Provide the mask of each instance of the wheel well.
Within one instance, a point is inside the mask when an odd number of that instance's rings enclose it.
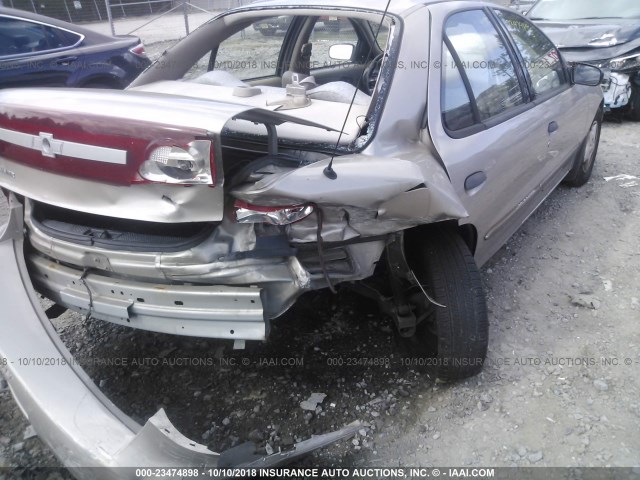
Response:
[[[446,227],[458,233],[469,249],[471,253],[475,255],[478,239],[477,229],[474,225],[470,224],[459,225],[457,221],[453,220],[440,222],[435,224],[421,225],[407,230],[406,235],[413,235],[419,231],[423,234],[431,229],[434,229],[440,227]]]
[[[600,121],[603,121],[605,112],[605,104],[603,99],[601,103],[600,102],[599,113],[599,117]]]

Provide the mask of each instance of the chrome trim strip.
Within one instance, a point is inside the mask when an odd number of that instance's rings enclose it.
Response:
[[[93,161],[113,164],[126,165],[127,161],[127,151],[54,139],[52,134],[42,132],[37,136],[2,128],[0,128],[0,140],[22,147],[40,151],[45,156],[54,158],[59,155]]]

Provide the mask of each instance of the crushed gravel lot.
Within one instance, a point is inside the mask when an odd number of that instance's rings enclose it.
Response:
[[[640,124],[606,121],[599,150],[591,182],[579,190],[560,186],[481,271],[491,320],[489,354],[483,373],[471,379],[450,385],[435,384],[428,369],[399,343],[392,324],[369,302],[343,288],[335,296],[328,292],[310,293],[273,325],[269,343],[248,345],[246,350],[233,351],[229,342],[165,335],[133,330],[67,313],[52,322],[63,340],[100,389],[122,410],[142,424],[162,407],[182,433],[217,452],[249,440],[258,444],[263,451],[283,449],[312,435],[332,431],[358,419],[369,425],[354,438],[315,453],[296,465],[329,467],[468,466],[636,467],[640,465],[640,247],[640,179],[609,178],[624,174],[640,177]],[[14,402],[5,381],[0,376],[0,468],[0,478],[72,479],[64,469],[33,471],[33,467],[60,467],[58,461],[39,439]],[[171,42],[159,43],[150,36],[147,45],[151,57],[157,57]],[[326,395],[314,410],[301,408],[314,392]],[[0,195],[0,223],[7,215],[6,203]]]
[[[399,345],[390,321],[381,316],[374,305],[343,288],[336,297],[326,291],[305,296],[292,310],[274,323],[270,342],[234,352],[228,342],[162,335],[125,328],[67,313],[54,321],[56,329],[87,372],[117,406],[142,424],[160,408],[165,408],[171,420],[185,434],[217,451],[251,440],[265,449],[287,448],[293,443],[361,419],[368,424],[354,439],[338,443],[302,461],[303,466],[638,466],[640,462],[640,289],[637,274],[640,269],[640,181],[604,178],[625,174],[639,176],[640,139],[637,123],[605,123],[600,150],[591,182],[581,189],[558,188],[482,271],[490,315],[490,344],[487,364],[477,377],[451,385],[434,384],[429,371]],[[0,467],[58,466],[56,459],[32,431],[13,400],[4,380],[0,380]],[[313,412],[300,406],[313,392],[327,395]],[[49,480],[69,477],[65,471],[49,473]]]

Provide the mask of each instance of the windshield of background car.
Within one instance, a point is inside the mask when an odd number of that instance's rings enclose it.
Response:
[[[640,18],[640,0],[542,0],[529,10],[528,17],[534,20],[544,20],[559,21],[593,19],[607,19],[618,18],[625,19]]]

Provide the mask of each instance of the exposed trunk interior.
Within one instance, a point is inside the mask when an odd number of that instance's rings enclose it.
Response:
[[[115,250],[142,251],[178,251],[187,249],[203,241],[216,227],[218,223],[160,223],[132,220],[89,214],[57,207],[41,203],[34,202],[32,221],[47,234],[55,238],[78,244],[87,245]]]

